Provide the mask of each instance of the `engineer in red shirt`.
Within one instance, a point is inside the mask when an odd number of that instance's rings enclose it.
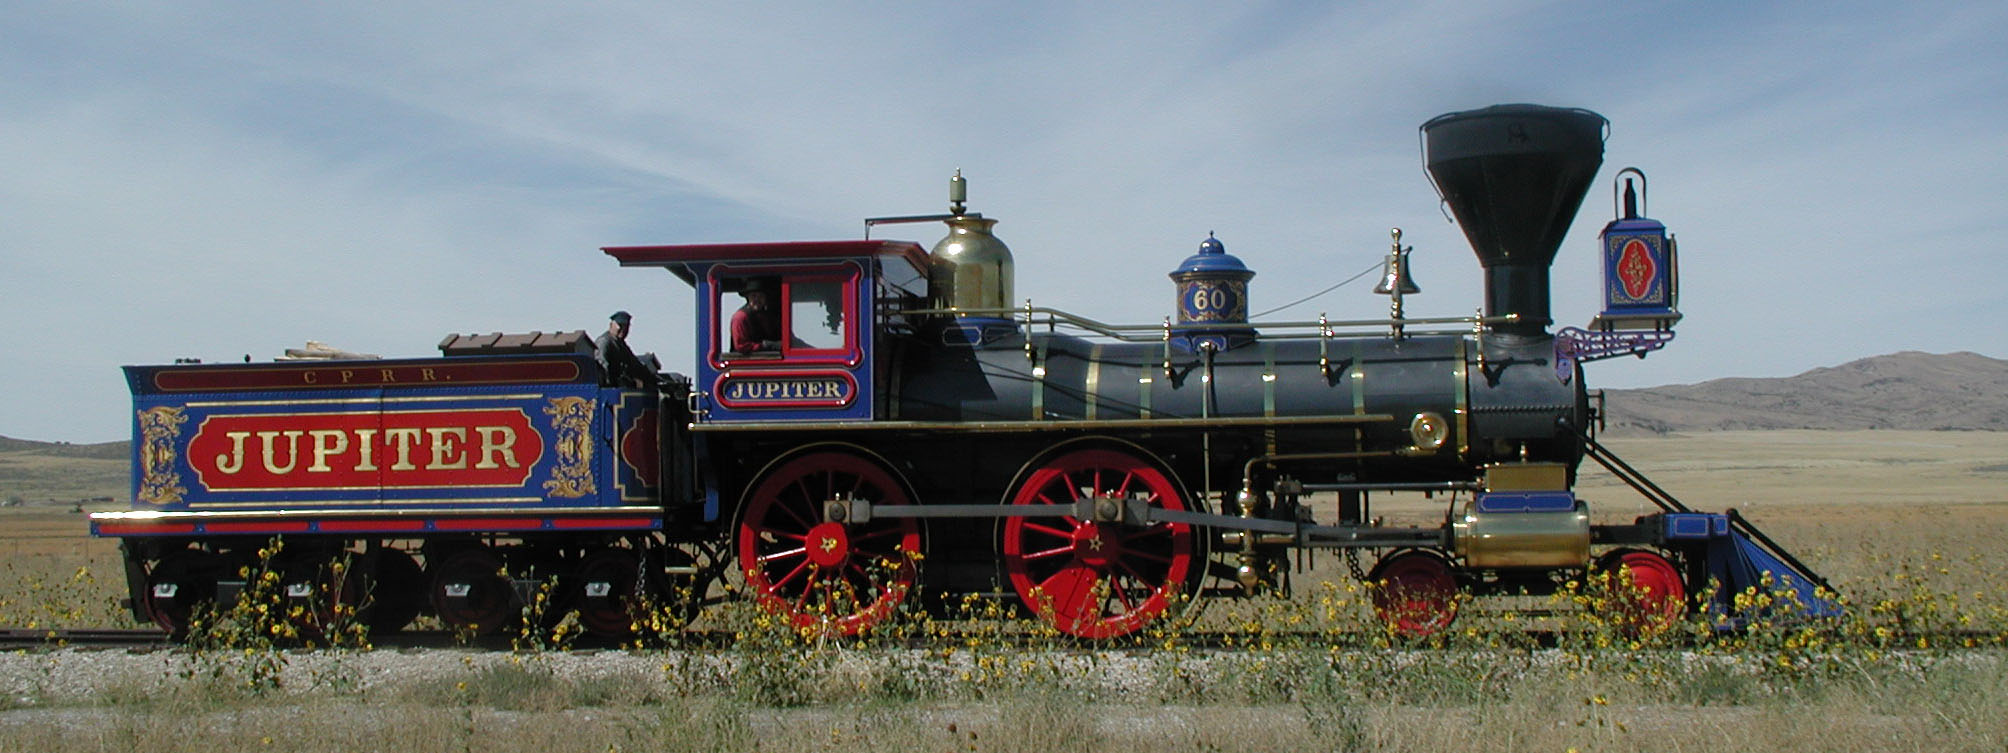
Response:
[[[767,352],[779,353],[783,335],[779,310],[777,306],[778,286],[768,278],[753,278],[739,291],[744,300],[743,304],[733,315],[731,321],[731,350],[742,353]]]

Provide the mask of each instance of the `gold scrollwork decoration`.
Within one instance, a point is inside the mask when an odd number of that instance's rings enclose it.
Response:
[[[544,482],[544,488],[554,497],[578,498],[597,492],[591,470],[592,466],[593,444],[590,430],[597,407],[597,401],[579,397],[552,397],[543,412],[551,417],[551,425],[556,434],[555,447],[557,462],[553,469],[552,478]]]
[[[142,472],[137,498],[141,502],[159,505],[166,505],[182,502],[186,490],[174,465],[179,453],[175,447],[179,440],[182,426],[188,419],[182,407],[157,406],[137,413],[142,439],[138,454]]]

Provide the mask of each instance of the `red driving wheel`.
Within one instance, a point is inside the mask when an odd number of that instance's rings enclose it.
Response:
[[[1137,526],[1114,520],[1083,520],[1072,514],[1078,501],[1088,500],[1120,506],[1133,499],[1161,509],[1185,511],[1190,508],[1170,476],[1153,464],[1119,449],[1093,448],[1070,451],[1049,460],[1031,472],[1012,495],[1011,504],[1055,507],[1051,516],[1007,518],[1003,526],[1002,554],[1006,574],[1023,603],[1043,620],[1064,634],[1092,640],[1130,635],[1167,611],[1197,572],[1198,544],[1190,524],[1160,522]]]
[[[1419,549],[1397,553],[1381,561],[1368,576],[1376,615],[1398,635],[1408,637],[1423,637],[1435,634],[1449,627],[1458,612],[1458,585],[1449,561],[1435,553]]]
[[[1653,551],[1623,549],[1610,552],[1599,559],[1597,570],[1614,603],[1618,628],[1631,637],[1646,637],[1659,634],[1675,626],[1685,613],[1687,606],[1687,593],[1679,572],[1667,558]]]
[[[903,484],[880,463],[860,455],[836,449],[802,453],[770,469],[749,493],[737,532],[738,559],[748,585],[763,608],[785,615],[797,629],[817,629],[854,636],[891,617],[916,584],[916,560],[920,552],[920,525],[915,518],[874,518],[861,524],[826,519],[826,506],[846,500],[865,501],[875,506],[912,504]]]

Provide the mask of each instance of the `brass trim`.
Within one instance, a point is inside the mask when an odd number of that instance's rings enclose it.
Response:
[[[492,400],[506,400],[510,399],[531,400],[550,397],[549,393],[529,393],[525,394],[497,395],[443,396],[409,396],[387,397],[381,398],[381,402],[388,403],[411,403],[434,402]]]
[[[537,454],[524,464],[511,464],[510,468],[520,468],[522,472],[513,482],[470,484],[459,480],[443,483],[381,483],[364,484],[346,485],[314,485],[311,471],[300,483],[272,486],[227,485],[220,488],[211,482],[206,471],[215,469],[220,459],[197,466],[191,458],[190,463],[199,484],[212,493],[344,491],[389,488],[399,489],[472,488],[517,488],[529,483],[546,450],[540,447]],[[380,429],[383,417],[425,413],[499,413],[512,414],[522,420],[524,428],[537,437],[543,436],[526,410],[519,406],[480,406],[469,408],[437,408],[425,411],[403,410],[321,411],[252,413],[214,413],[204,416],[189,444],[192,451],[194,442],[210,429],[208,424],[235,419],[316,418],[335,416],[376,416]]]
[[[1148,419],[1152,416],[1151,403],[1151,396],[1156,378],[1152,376],[1140,376],[1138,380],[1139,390],[1138,419]]]
[[[663,440],[660,423],[668,411],[663,410],[661,403],[665,401],[666,396],[657,399],[652,407],[646,399],[639,400],[640,407],[630,410],[626,399],[617,400],[609,405],[613,415],[608,447],[613,467],[610,479],[614,499],[625,501],[646,501],[651,498],[640,491],[651,487],[643,483],[641,468],[630,462],[623,454],[621,449],[627,434],[634,430],[629,426],[639,423],[640,418],[652,410],[658,411],[656,437],[659,448]],[[621,473],[623,467],[632,469],[637,484],[632,494]],[[655,462],[659,473],[662,469],[659,456]]]
[[[1410,449],[1414,454],[1430,454],[1440,449],[1446,439],[1448,427],[1441,416],[1432,411],[1424,411],[1414,415],[1408,429],[1413,445]]]
[[[543,412],[551,417],[551,428],[556,434],[553,443],[556,459],[550,479],[542,485],[554,497],[579,498],[597,492],[592,473],[592,457],[595,443],[591,433],[593,419],[597,413],[598,401],[572,396],[550,398]]]
[[[233,487],[218,489],[208,489],[209,494],[234,494],[288,492],[344,492],[378,490],[400,491],[407,490],[425,491],[443,489],[456,489],[515,490],[524,484],[484,484],[480,485],[439,483],[423,485],[394,485],[298,486]],[[542,497],[525,497],[521,499],[542,500]],[[276,504],[270,501],[255,504]],[[203,503],[192,503],[199,506]]]
[[[1272,321],[1240,323],[1195,324],[1189,327],[1202,332],[1245,328],[1250,324],[1260,325],[1265,337],[1279,339],[1340,338],[1383,338],[1385,327],[1400,321],[1411,335],[1468,333],[1471,326],[1522,322],[1520,314],[1502,316],[1456,317],[1406,317],[1402,319],[1330,320],[1322,316],[1319,321]],[[1049,307],[1035,307],[1028,304],[1021,307],[962,307],[902,309],[898,312],[911,316],[1008,316],[1016,320],[1046,325],[1050,327],[1069,326],[1127,342],[1157,342],[1160,338],[1162,324],[1129,325],[1105,323]],[[1339,328],[1366,328],[1374,331],[1352,333],[1336,333]],[[1422,325],[1457,325],[1456,328],[1417,330]],[[1313,330],[1301,334],[1295,330]]]
[[[351,405],[398,403],[455,402],[509,400],[530,400],[548,398],[550,393],[533,393],[529,394],[422,396],[404,396],[369,398],[340,398],[228,401],[190,401],[182,403],[183,407],[200,408],[255,406]]]
[[[289,406],[311,405],[378,404],[382,403],[382,398],[342,398],[335,399],[256,400],[238,401],[189,401],[181,404],[186,407],[201,408],[284,405]]]
[[[1568,491],[1566,466],[1560,463],[1494,463],[1482,466],[1484,490],[1488,492],[1515,491]]]
[[[1084,401],[1083,418],[1092,420],[1097,418],[1099,384],[1100,380],[1101,360],[1104,347],[1103,343],[1096,343],[1091,346],[1084,384]]]
[[[187,490],[183,485],[175,463],[182,425],[188,420],[183,407],[157,406],[136,413],[142,436],[139,452],[141,475],[137,496],[137,501],[162,505],[180,502]]]
[[[1494,513],[1478,513],[1474,503],[1466,502],[1460,514],[1452,516],[1450,530],[1453,550],[1473,568],[1580,567],[1588,563],[1592,532],[1587,506],[1578,499],[1571,511]]]
[[[1264,362],[1264,370],[1261,376],[1263,383],[1263,401],[1264,417],[1273,418],[1276,414],[1276,381],[1279,377],[1275,367],[1275,342],[1263,342],[1262,347]],[[1274,427],[1265,427],[1263,433],[1266,454],[1274,455],[1277,451],[1277,439]]]
[[[1468,459],[1470,452],[1469,434],[1470,424],[1468,349],[1469,341],[1459,336],[1457,342],[1454,372],[1455,412],[1457,443],[1457,455],[1459,459]]]
[[[959,431],[974,433],[1001,433],[1143,428],[1199,430],[1240,427],[1361,424],[1393,421],[1393,416],[1386,414],[1360,415],[1190,418],[1021,421],[1010,420],[959,422],[930,421],[844,422],[837,421],[713,423],[697,424],[690,427],[693,432],[773,431],[781,429],[803,431]]]
[[[1350,382],[1354,412],[1357,416],[1366,414],[1364,381],[1365,373],[1361,342],[1355,341],[1351,343],[1352,349],[1352,358],[1350,366]]]
[[[532,508],[508,507],[480,508],[412,508],[378,509],[233,511],[223,510],[160,511],[147,510],[98,512],[89,514],[88,519],[95,521],[134,521],[193,518],[202,519],[276,518],[311,516],[316,517],[407,517],[430,516],[525,515],[532,517],[564,517],[577,514],[639,514],[662,515],[662,508],[654,506],[622,506],[612,507]],[[287,501],[288,505],[323,504],[315,502]],[[355,504],[351,502],[328,502],[324,504]],[[255,503],[266,506],[272,503]]]
[[[1036,346],[1036,352],[1030,372],[1032,378],[1030,408],[1030,420],[1040,420],[1045,417],[1044,402],[1048,355],[1050,340],[1042,338]]]
[[[269,507],[276,505],[285,505],[291,507],[322,507],[367,504],[465,503],[502,504],[546,504],[548,500],[542,497],[529,496],[521,497],[444,498],[432,497],[423,498],[353,499],[300,500],[232,502],[196,502],[188,504],[189,508],[213,508],[226,509],[230,508]]]
[[[1265,417],[1274,417],[1276,413],[1276,391],[1275,384],[1278,377],[1275,367],[1275,344],[1266,342],[1262,346],[1264,361],[1264,369],[1261,375],[1263,383],[1263,405]]]

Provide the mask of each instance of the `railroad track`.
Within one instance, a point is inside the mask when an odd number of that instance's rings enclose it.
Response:
[[[0,628],[0,649],[9,650],[34,648],[81,646],[98,647],[138,647],[171,645],[166,632],[155,629],[68,628],[50,629]]]
[[[0,651],[75,647],[98,648],[168,648],[181,646],[165,632],[154,628],[80,628],[44,629],[0,628]],[[507,651],[513,648],[508,636],[482,636],[464,640],[447,631],[407,631],[371,638],[372,645],[381,648],[470,648]],[[601,642],[591,645],[596,648],[612,647]]]
[[[181,646],[165,632],[154,628],[73,628],[51,629],[0,628],[0,651],[75,647],[96,648],[172,648]],[[371,636],[372,647],[384,649],[434,649],[467,648],[495,651],[514,650],[513,638],[507,635],[489,635],[464,638],[449,631],[421,630]],[[728,631],[692,632],[686,645],[719,648],[729,647],[733,638]],[[582,638],[571,644],[576,649],[609,649],[622,647],[627,643],[602,639]]]

